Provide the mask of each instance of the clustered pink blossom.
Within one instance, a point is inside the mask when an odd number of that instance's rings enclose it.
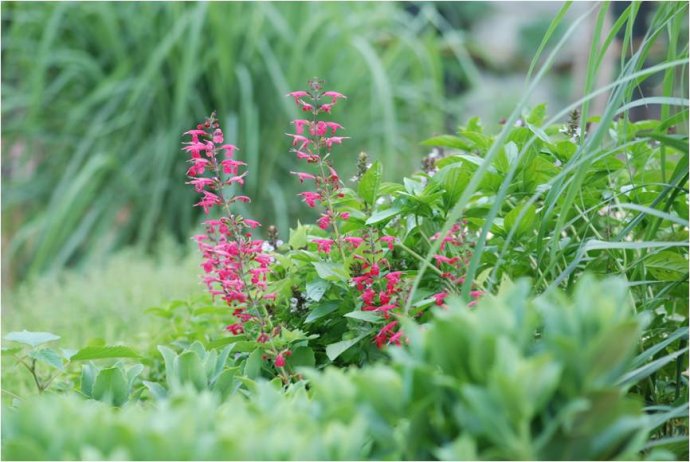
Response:
[[[334,145],[340,144],[350,137],[336,136],[338,132],[345,129],[338,122],[319,120],[319,116],[324,113],[330,114],[334,105],[341,99],[347,99],[343,94],[333,91],[322,91],[322,83],[315,79],[309,81],[308,90],[293,91],[287,95],[293,98],[296,104],[305,113],[311,114],[311,118],[297,119],[291,122],[295,130],[295,134],[286,134],[292,138],[292,150],[299,160],[304,160],[308,164],[315,164],[315,173],[299,172],[290,172],[298,177],[301,183],[308,181],[314,181],[316,191],[308,191],[300,194],[307,205],[313,208],[319,203],[326,209],[317,221],[318,226],[324,230],[328,230],[336,219],[348,220],[349,216],[348,212],[335,212],[330,204],[333,197],[342,197],[340,178],[328,159],[331,154]],[[331,102],[322,102],[325,97]]]
[[[442,278],[446,279],[453,286],[463,284],[465,280],[460,271],[462,266],[468,266],[471,255],[466,246],[465,230],[462,224],[456,223],[442,239],[440,250],[442,252],[461,253],[461,256],[456,255],[451,257],[443,254],[434,255],[435,264],[442,272]],[[448,295],[448,291],[441,291],[433,296],[435,304],[439,306],[443,306]],[[467,305],[471,307],[477,303],[477,299],[484,293],[479,290],[474,290],[469,293],[473,300]],[[436,233],[431,238],[432,242],[441,238],[440,233]]]
[[[270,324],[260,313],[259,308],[264,302],[275,299],[275,294],[268,292],[267,278],[273,258],[262,251],[264,241],[252,238],[251,230],[260,226],[260,222],[232,213],[231,207],[234,202],[250,202],[249,197],[240,195],[226,196],[225,187],[234,184],[243,185],[247,172],[240,173],[239,169],[246,164],[233,158],[237,147],[230,144],[224,144],[224,136],[214,114],[202,124],[184,134],[191,136],[191,140],[183,144],[183,149],[189,153],[191,165],[187,172],[195,191],[203,195],[197,204],[207,215],[214,209],[220,209],[220,218],[206,220],[204,224],[206,233],[194,237],[203,256],[204,281],[212,295],[222,297],[231,309],[236,322],[226,327],[234,335],[246,333],[248,322],[257,326],[251,331],[259,331],[258,341],[264,342],[269,339]]]

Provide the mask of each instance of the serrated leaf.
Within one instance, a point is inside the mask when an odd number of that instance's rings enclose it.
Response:
[[[326,353],[329,359],[329,360],[333,361],[348,349],[357,343],[367,335],[363,334],[353,339],[344,340],[331,344],[326,347]]]
[[[350,318],[364,321],[369,322],[379,322],[382,318],[381,316],[373,312],[369,311],[354,311],[346,314],[343,316]]]
[[[367,204],[373,204],[376,199],[379,186],[381,181],[382,173],[382,167],[381,162],[375,161],[362,177],[358,185],[358,194]]]
[[[40,362],[44,363],[61,371],[64,371],[63,359],[60,354],[53,350],[48,348],[44,348],[42,349],[29,352],[29,356],[35,359]]]
[[[305,320],[305,323],[310,323],[316,320],[329,314],[337,309],[339,305],[339,301],[328,301],[321,304],[311,311]]]
[[[306,292],[307,298],[315,302],[319,302],[330,285],[328,281],[321,279],[316,279],[306,284]]]
[[[122,346],[100,346],[98,347],[90,346],[80,350],[71,357],[71,361],[116,358],[139,358],[140,356],[135,351],[128,347]]]
[[[328,262],[313,262],[316,271],[320,278],[329,281],[340,281],[345,282],[349,280],[349,275],[345,267],[342,263]]]
[[[29,345],[33,347],[46,343],[60,339],[60,337],[54,334],[47,332],[31,332],[23,329],[21,332],[10,332],[3,338],[7,341],[13,341]]]

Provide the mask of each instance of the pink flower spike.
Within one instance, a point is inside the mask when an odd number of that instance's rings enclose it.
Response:
[[[348,220],[350,216],[351,215],[347,212],[342,212],[340,215],[341,219],[346,220]]]
[[[308,192],[305,192],[298,194],[303,197],[304,202],[310,207],[312,208],[316,206],[316,201],[321,200],[321,196],[319,193],[306,191]]]
[[[328,91],[323,93],[323,96],[331,97],[332,99],[332,103],[330,104],[335,104],[337,100],[337,99],[341,98],[346,99],[348,98],[344,95],[338,92],[332,91]]]
[[[393,236],[383,236],[378,240],[385,243],[388,245],[388,248],[391,252],[393,249],[393,243],[395,242],[396,238]]]
[[[356,249],[357,248],[363,243],[364,239],[359,237],[353,237],[349,236],[343,238],[344,241],[351,245]]]
[[[290,173],[298,176],[299,179],[302,184],[305,180],[315,180],[316,178],[315,176],[307,173],[301,172],[293,172],[291,171]]]
[[[213,142],[218,144],[223,142],[224,137],[223,136],[223,132],[218,127],[213,133]]]
[[[343,130],[344,128],[343,126],[337,123],[333,122],[325,122],[325,123],[331,130],[331,134],[334,135],[336,134],[336,130],[340,129]]]
[[[243,326],[240,324],[234,323],[236,324],[229,325],[225,328],[234,335],[243,334],[244,330]]]
[[[184,132],[184,135],[198,136],[205,135],[206,133],[204,130],[194,129],[186,132]]]
[[[333,144],[341,144],[343,140],[348,139],[350,138],[348,137],[328,137],[330,138],[325,138],[325,142],[327,146],[328,150],[330,150],[331,149]]]
[[[237,174],[239,166],[244,166],[247,164],[241,161],[237,161],[230,159],[226,159],[220,162],[222,167],[225,174],[230,174],[234,175]]]
[[[441,292],[434,295],[433,296],[436,305],[439,306],[443,306],[445,299],[448,295],[446,292]]]
[[[326,253],[326,254],[330,253],[332,245],[335,243],[332,239],[314,239],[311,241],[317,244],[317,250],[320,252]]]
[[[273,293],[271,293],[265,294],[263,298],[267,300],[275,300],[277,295],[276,294],[274,291]]]
[[[292,146],[297,146],[298,143],[301,143],[299,150],[303,149],[306,146],[311,143],[311,140],[305,136],[292,134],[285,134],[292,137],[293,137]]]
[[[234,155],[234,151],[238,150],[240,149],[235,146],[230,144],[225,144],[220,147],[220,148],[225,150],[226,151],[226,155],[227,157],[231,157]]]
[[[474,299],[476,299],[484,295],[484,292],[480,290],[470,291],[470,296]]]
[[[226,184],[238,183],[242,185],[244,185],[244,178],[247,174],[247,172],[243,173],[243,174],[229,178],[226,182]]]
[[[236,196],[232,199],[235,201],[244,202],[242,203],[247,203],[251,202],[251,200],[248,196],[244,196],[240,195],[241,196]]]
[[[317,221],[318,226],[323,230],[327,230],[330,225],[331,221],[331,218],[327,215],[322,215]]]
[[[295,125],[295,130],[298,135],[302,135],[304,130],[304,126],[305,124],[309,124],[309,121],[304,119],[300,119],[290,122]]]
[[[213,185],[215,181],[213,179],[209,178],[200,177],[186,183],[186,184],[190,184],[194,186],[195,190],[195,191],[199,193],[203,191],[205,187],[209,185]]]
[[[299,103],[299,99],[309,95],[306,91],[294,91],[289,93],[285,96],[289,96],[294,98],[295,99],[295,103],[298,104]]]
[[[282,352],[276,356],[275,361],[274,363],[277,368],[281,368],[285,367],[286,363],[285,359]]]
[[[243,223],[252,229],[254,229],[262,225],[257,221],[245,218],[243,221]]]
[[[320,106],[319,111],[320,112],[325,112],[330,114],[332,109],[333,104],[332,103],[330,104],[324,104]]]
[[[302,105],[302,108],[301,108],[303,112],[312,112],[314,108],[313,107],[312,105],[305,103],[304,102],[300,100],[300,104]]]

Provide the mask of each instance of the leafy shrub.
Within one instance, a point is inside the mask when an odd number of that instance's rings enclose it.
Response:
[[[405,324],[410,346],[392,348],[392,363],[345,370],[305,371],[309,381],[291,385],[284,393],[274,384],[258,381],[249,398],[236,394],[224,402],[208,392],[198,394],[190,385],[153,406],[130,402],[118,411],[108,406],[69,396],[46,396],[22,402],[17,409],[3,409],[3,457],[7,459],[122,458],[141,459],[430,459],[518,459],[583,460],[617,458],[636,459],[656,421],[644,412],[641,402],[626,396],[627,378],[644,321],[633,312],[625,283],[615,279],[599,282],[587,277],[580,282],[572,299],[555,292],[532,299],[527,282],[503,285],[498,296],[484,298],[473,311],[456,298],[450,299],[448,309],[437,309],[436,316],[424,327]],[[65,422],[65,431],[55,431],[57,421]],[[664,456],[659,451],[649,454],[650,458]]]

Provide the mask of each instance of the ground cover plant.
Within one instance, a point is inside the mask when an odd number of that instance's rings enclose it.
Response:
[[[301,189],[294,201],[315,211],[316,219],[293,224],[284,243],[274,227],[258,219],[245,181],[261,166],[241,160],[242,144],[233,142],[216,111],[186,130],[181,140],[188,186],[197,197],[182,206],[200,209],[205,219],[193,239],[200,253],[199,275],[205,289],[146,309],[150,333],[134,342],[98,341],[74,346],[55,333],[18,329],[3,336],[3,367],[10,363],[25,375],[3,385],[2,456],[8,459],[327,459],[498,460],[688,459],[688,255],[688,179],[687,96],[675,82],[687,78],[687,47],[670,46],[667,61],[644,68],[645,55],[658,39],[678,43],[688,5],[669,3],[659,6],[643,43],[622,60],[619,76],[608,86],[609,102],[603,114],[589,114],[594,74],[613,35],[623,30],[628,38],[639,4],[632,4],[604,39],[593,46],[585,98],[551,116],[547,107],[519,105],[496,133],[472,117],[454,133],[424,140],[431,151],[418,170],[397,181],[384,181],[385,162],[346,149],[358,134],[341,120],[354,96],[315,77],[284,97],[300,111],[282,142],[285,153],[298,159],[303,168],[285,172]],[[525,101],[578,23],[543,57],[538,52]],[[654,75],[663,76],[663,96],[630,101],[635,86]],[[660,120],[630,121],[626,110],[645,103],[663,104]],[[353,178],[343,178],[334,159],[348,155],[357,172]],[[607,5],[594,13],[603,22]],[[57,431],[58,422],[67,422],[68,431]]]

